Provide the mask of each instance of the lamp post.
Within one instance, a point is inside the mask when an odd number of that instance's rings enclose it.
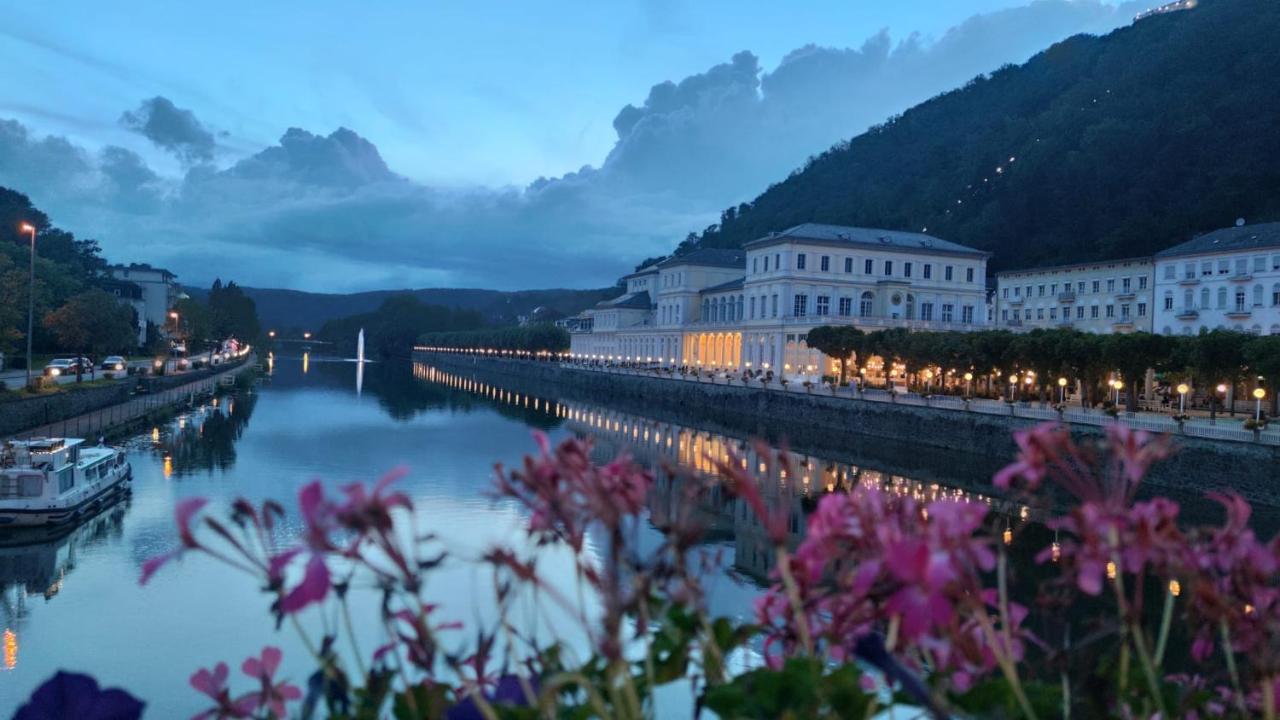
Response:
[[[20,231],[30,235],[30,257],[28,311],[26,359],[26,387],[30,387],[31,383],[32,351],[32,343],[34,308],[35,259],[36,255],[36,229],[34,225],[25,222],[20,225]]]
[[[1186,396],[1190,389],[1186,383],[1180,383],[1176,389],[1180,396],[1179,415],[1185,415],[1185,402]]]
[[[1068,382],[1065,377],[1061,377],[1056,381],[1060,388],[1060,403],[1065,405],[1065,393]]]
[[[963,376],[966,382],[966,397],[972,397],[972,388],[973,372],[966,372]]]
[[[1223,400],[1218,402],[1224,402],[1223,408],[1225,406],[1225,400],[1227,389],[1226,383],[1220,383],[1215,388],[1218,394],[1223,396]],[[1211,424],[1216,424],[1216,418],[1211,410]]]
[[[1118,411],[1120,402],[1120,392],[1124,386],[1124,382],[1121,380],[1116,380],[1114,384],[1115,392],[1115,404]]]
[[[1255,419],[1255,423],[1260,423],[1261,407],[1261,400],[1265,397],[1266,393],[1263,388],[1259,387],[1254,389],[1252,394],[1256,402]]]

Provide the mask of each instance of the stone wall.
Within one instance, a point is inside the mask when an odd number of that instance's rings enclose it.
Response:
[[[58,422],[128,401],[133,397],[135,387],[151,394],[203,379],[239,366],[231,364],[225,364],[182,374],[152,377],[145,376],[115,383],[111,385],[79,390],[74,390],[0,403],[0,437],[15,435],[31,428]],[[241,364],[249,362],[247,357]]]
[[[1035,420],[953,410],[830,397],[815,388],[812,394],[614,374],[562,367],[554,363],[476,358],[447,354],[417,353],[414,358],[456,374],[471,374],[490,383],[540,395],[589,402],[660,419],[711,426],[736,434],[786,440],[795,447],[839,457],[850,447],[900,459],[917,454],[932,464],[953,462],[973,472],[989,473],[1012,459],[1017,451],[1011,433],[1037,424]],[[1280,447],[1182,436],[1175,440],[1179,452],[1156,468],[1148,481],[1163,488],[1194,494],[1213,489],[1234,489],[1251,500],[1280,506]],[[1077,425],[1071,429],[1079,437],[1097,436],[1102,429]]]

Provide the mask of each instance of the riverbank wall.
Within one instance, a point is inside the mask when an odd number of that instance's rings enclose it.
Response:
[[[788,441],[794,447],[816,451],[886,445],[895,455],[913,449],[932,458],[954,456],[956,464],[993,470],[1012,460],[1017,451],[1012,432],[1036,426],[1036,420],[951,409],[859,400],[855,398],[825,396],[816,388],[812,394],[721,384],[688,382],[640,375],[617,374],[566,367],[556,363],[418,352],[414,359],[454,374],[471,376],[492,384],[539,395],[589,402],[629,412],[694,418],[741,435]],[[1233,490],[1253,501],[1280,506],[1280,446],[1175,436],[1176,454],[1156,466],[1147,479],[1151,484],[1181,492],[1198,494],[1210,490]],[[1104,430],[1096,426],[1072,425],[1072,433],[1079,438],[1098,437]]]
[[[195,394],[210,393],[225,376],[236,376],[256,366],[256,357],[251,354],[238,362],[176,375],[133,378],[104,386],[70,391],[0,403],[0,438],[49,435],[80,437],[90,437],[108,433],[115,426],[144,416],[153,411],[174,405]]]

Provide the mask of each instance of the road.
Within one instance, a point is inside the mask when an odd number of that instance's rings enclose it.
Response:
[[[22,388],[26,377],[26,370],[20,369],[0,371],[0,382],[5,388],[14,390]],[[153,360],[148,358],[127,361],[129,368],[137,370],[144,370],[152,366]],[[102,378],[103,372],[99,367],[92,372],[85,372],[82,378],[86,381]],[[77,377],[73,374],[58,376],[54,381],[60,384],[74,383]],[[198,360],[208,361],[210,353],[206,352],[189,357],[188,360],[193,363]],[[178,372],[173,366],[174,360],[170,359],[166,371],[168,375]],[[43,374],[43,368],[38,368],[40,372],[35,374]]]

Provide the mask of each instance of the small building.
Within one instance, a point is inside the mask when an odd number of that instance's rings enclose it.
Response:
[[[1035,328],[1071,328],[1094,333],[1152,331],[1154,265],[1151,258],[1124,259],[997,272],[994,314],[995,327],[1023,332]]]
[[[1243,224],[1210,232],[1157,253],[1155,257],[1156,329],[1163,334],[1192,335],[1204,330],[1231,329],[1258,334],[1280,334],[1280,222],[1252,225]]]
[[[137,339],[137,346],[142,348],[146,343],[146,323],[145,316],[146,310],[142,287],[137,284],[129,281],[110,279],[104,279],[98,282],[98,286],[104,291],[117,298],[119,302],[133,309],[135,328]]]
[[[140,316],[140,323],[144,338],[146,325],[149,322],[162,329],[167,325],[169,309],[173,308],[179,298],[180,287],[176,281],[176,275],[166,270],[141,263],[132,263],[128,265],[114,265],[107,268],[112,279],[133,283],[141,289],[143,310]]]

